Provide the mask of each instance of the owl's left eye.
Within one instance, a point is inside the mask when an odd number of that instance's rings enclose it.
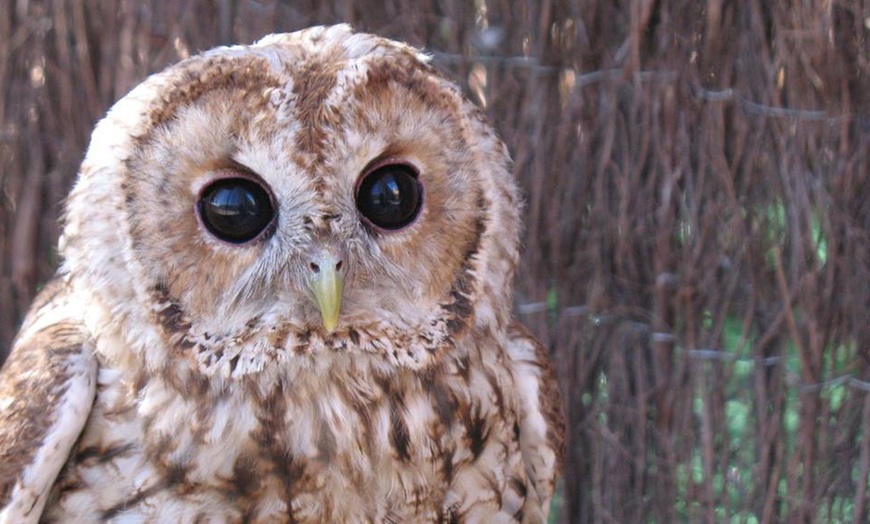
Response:
[[[356,199],[357,208],[368,223],[382,231],[397,231],[412,223],[420,213],[422,201],[422,186],[418,180],[416,171],[408,165],[400,164],[386,164],[364,175],[358,184]]]
[[[242,244],[255,239],[272,223],[275,216],[274,208],[270,194],[261,184],[253,180],[241,177],[220,179],[207,186],[202,192],[196,208],[202,223],[209,232],[219,239],[236,244]]]

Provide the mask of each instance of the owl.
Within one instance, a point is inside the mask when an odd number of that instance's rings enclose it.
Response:
[[[414,48],[338,25],[268,36],[254,45],[217,48],[183,61],[146,80],[118,102],[96,128],[66,208],[59,248],[64,262],[28,313],[0,377],[0,522],[545,522],[563,454],[564,426],[555,375],[546,350],[512,317],[512,279],[517,265],[521,206],[506,150],[480,112]]]

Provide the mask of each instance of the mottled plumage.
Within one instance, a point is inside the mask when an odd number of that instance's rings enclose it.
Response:
[[[68,203],[60,249],[65,262],[28,314],[0,378],[0,522],[50,521],[285,522],[545,522],[562,454],[564,427],[554,374],[545,350],[511,316],[512,280],[518,259],[519,202],[506,151],[478,111],[413,48],[337,26],[268,37],[255,45],[214,49],[151,77],[116,104],[97,128]]]

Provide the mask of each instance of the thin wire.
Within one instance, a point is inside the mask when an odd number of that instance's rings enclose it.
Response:
[[[821,122],[829,124],[838,124],[845,120],[855,121],[870,128],[870,116],[858,113],[832,115],[825,110],[802,109],[767,105],[752,101],[735,88],[727,88],[716,90],[707,89],[696,82],[692,82],[692,94],[698,99],[710,102],[733,102],[747,113],[775,118],[788,118],[805,121]],[[528,70],[540,76],[576,72],[570,68],[541,64],[537,57],[515,56],[468,56],[437,52],[430,52],[433,62],[449,64],[480,64]],[[620,67],[582,73],[576,76],[573,88],[577,90],[600,82],[622,79],[626,73]],[[642,81],[675,81],[680,77],[675,71],[638,71],[635,76]]]
[[[650,325],[634,320],[620,318],[615,315],[589,315],[590,308],[586,305],[564,307],[558,310],[560,316],[574,317],[581,316],[586,316],[596,325],[619,323],[636,331],[649,332],[651,343],[672,343],[676,354],[693,360],[725,362],[744,365],[769,367],[790,362],[800,362],[799,357],[782,355],[758,358],[738,355],[731,351],[712,348],[685,348],[678,344],[679,338],[672,333],[662,332],[652,332]],[[841,386],[851,387],[866,392],[870,392],[870,381],[860,379],[848,373],[817,383],[811,383],[801,382],[797,384],[800,390],[809,392]],[[525,316],[549,311],[548,303],[544,302],[529,303],[517,304],[517,310],[519,314]]]

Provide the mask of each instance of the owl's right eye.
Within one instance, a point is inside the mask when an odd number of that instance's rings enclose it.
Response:
[[[273,222],[276,214],[270,193],[259,183],[251,179],[238,177],[219,179],[204,188],[197,205],[197,211],[202,223],[209,232],[220,240],[236,244],[243,244],[258,238]]]

